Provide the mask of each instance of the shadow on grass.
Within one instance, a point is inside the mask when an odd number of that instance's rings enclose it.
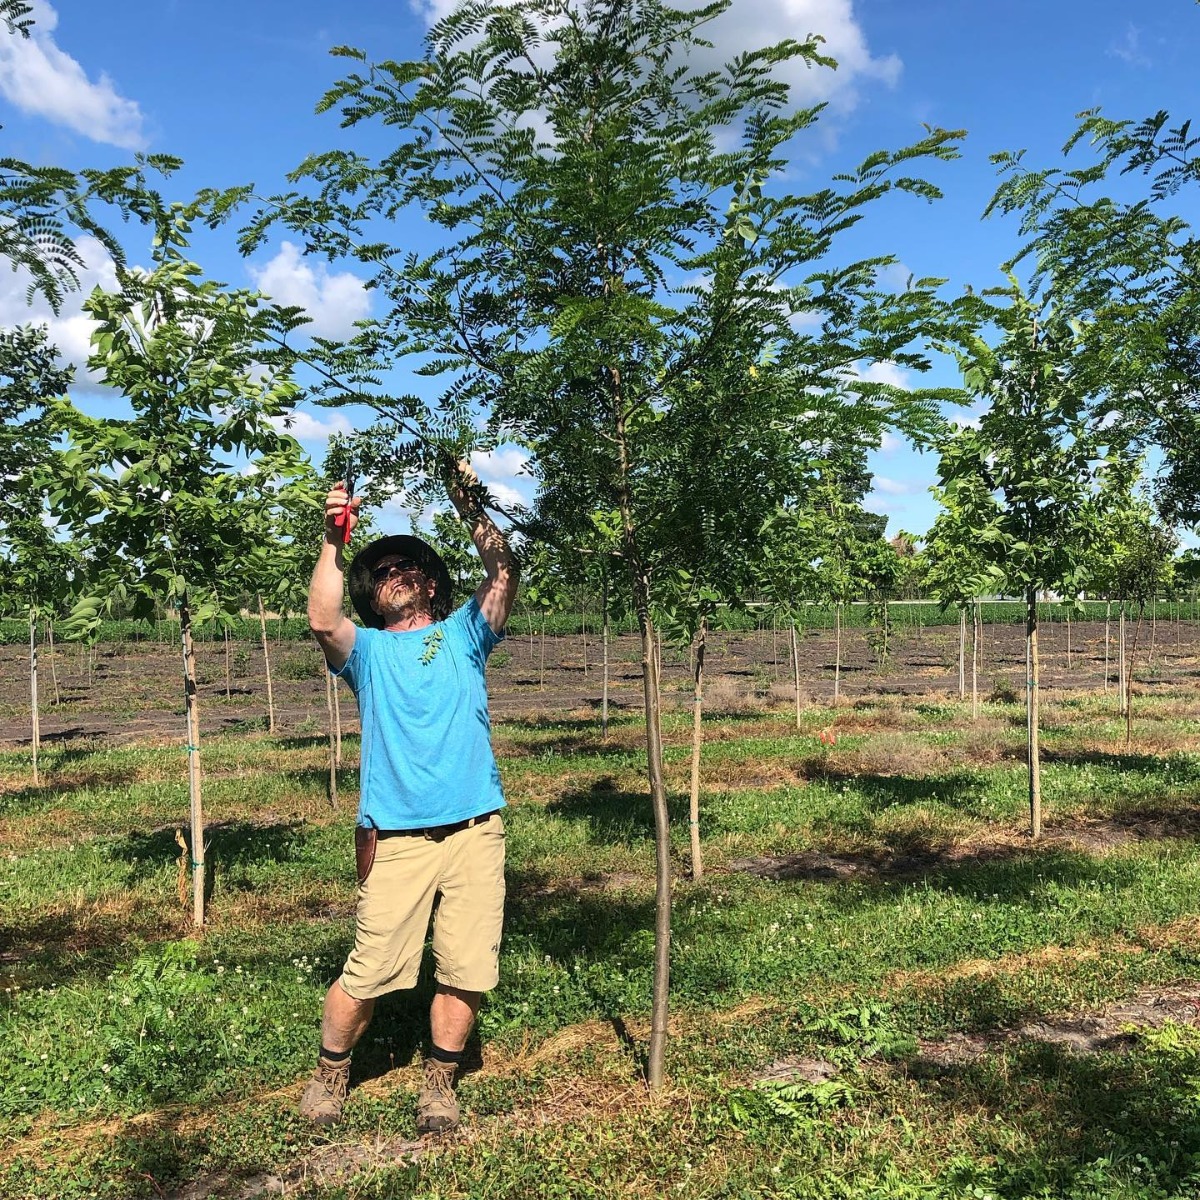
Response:
[[[1062,750],[1051,748],[1042,748],[1042,764],[1076,766],[1095,766],[1121,773],[1135,773],[1147,776],[1161,775],[1170,772],[1172,783],[1187,783],[1200,782],[1200,761],[1193,756],[1171,755],[1156,756],[1132,752],[1124,754],[1117,754],[1091,750]]]
[[[950,1126],[987,1112],[1006,1127],[1023,1126],[1027,1136],[1017,1139],[1027,1148],[1020,1153],[999,1150],[986,1190],[1003,1200],[1022,1200],[1031,1195],[1112,1196],[1194,1196],[1200,1181],[1195,1166],[1200,1150],[1200,1125],[1193,1105],[1170,1100],[1190,1091],[1197,1064],[1194,1055],[1078,1054],[1061,1047],[1031,1041],[1020,1044],[1007,1054],[917,1071],[920,1086]],[[992,1147],[979,1148],[991,1158]]]
[[[588,790],[568,792],[547,804],[544,810],[550,815],[588,825],[588,838],[594,844],[620,844],[652,838],[654,833],[654,816],[649,796],[645,793],[618,790],[612,777],[601,777]],[[686,821],[688,813],[687,797],[668,795],[668,812],[671,823]]]

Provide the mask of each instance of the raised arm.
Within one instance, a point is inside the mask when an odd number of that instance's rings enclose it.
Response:
[[[325,506],[325,524],[324,539],[311,582],[308,599],[308,616],[310,628],[321,647],[330,666],[337,670],[344,666],[354,646],[356,627],[343,611],[345,565],[343,555],[344,529],[335,525],[335,520],[347,507],[348,498],[345,485],[339,483],[327,495]],[[350,501],[346,517],[351,529],[358,522],[357,509],[362,500],[357,497]]]
[[[475,596],[484,617],[493,631],[498,634],[503,631],[516,596],[519,578],[519,565],[505,536],[487,514],[478,498],[479,479],[467,462],[459,462],[456,473],[446,482],[449,498],[468,527],[486,572],[485,582],[476,590]]]

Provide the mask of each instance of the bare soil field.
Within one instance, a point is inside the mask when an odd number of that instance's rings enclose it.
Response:
[[[182,675],[179,651],[167,645],[123,643],[98,646],[89,669],[85,650],[71,645],[40,651],[41,732],[48,743],[85,739],[116,744],[183,737]],[[493,715],[549,717],[599,712],[603,691],[600,640],[592,634],[557,637],[514,633],[492,657],[488,673]],[[887,662],[879,664],[861,628],[843,633],[840,694],[849,701],[869,695],[919,697],[958,692],[958,626],[930,626],[894,632]],[[706,661],[706,710],[739,711],[792,700],[794,684],[786,633],[767,630],[711,634]],[[207,734],[265,726],[267,703],[261,648],[257,642],[231,643],[227,693],[225,647],[220,642],[197,645],[202,730]],[[1056,693],[1096,690],[1116,686],[1116,624],[1110,628],[1106,673],[1104,622],[1074,623],[1068,664],[1066,624],[1042,624],[1042,684],[1050,701]],[[277,731],[314,734],[329,728],[321,660],[315,645],[293,641],[271,645]],[[1200,674],[1200,631],[1193,622],[1160,622],[1157,629],[1143,628],[1137,645],[1135,679],[1141,693],[1193,687]],[[979,679],[980,695],[1018,699],[1024,690],[1025,652],[1023,625],[985,625]],[[0,646],[0,746],[17,747],[29,741],[27,650],[21,646]],[[801,641],[800,690],[806,704],[832,701],[836,653],[831,631],[811,631]],[[641,709],[640,644],[634,636],[620,636],[610,646],[609,702],[615,711]],[[690,652],[666,647],[663,657],[663,692],[667,706],[689,705],[692,693]],[[348,691],[340,689],[343,728],[355,729],[358,716]]]

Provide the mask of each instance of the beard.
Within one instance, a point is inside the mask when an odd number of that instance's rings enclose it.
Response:
[[[424,616],[432,619],[432,614],[430,597],[424,587],[411,584],[405,584],[403,580],[392,580],[381,589],[375,601],[375,608],[383,619],[386,626]]]

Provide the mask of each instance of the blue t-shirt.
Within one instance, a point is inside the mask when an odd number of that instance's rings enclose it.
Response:
[[[355,693],[362,725],[360,824],[386,829],[419,828],[459,822],[505,805],[491,741],[485,677],[486,658],[501,639],[489,626],[474,596],[444,620],[415,630],[393,631],[357,627],[352,653],[339,673]]]

